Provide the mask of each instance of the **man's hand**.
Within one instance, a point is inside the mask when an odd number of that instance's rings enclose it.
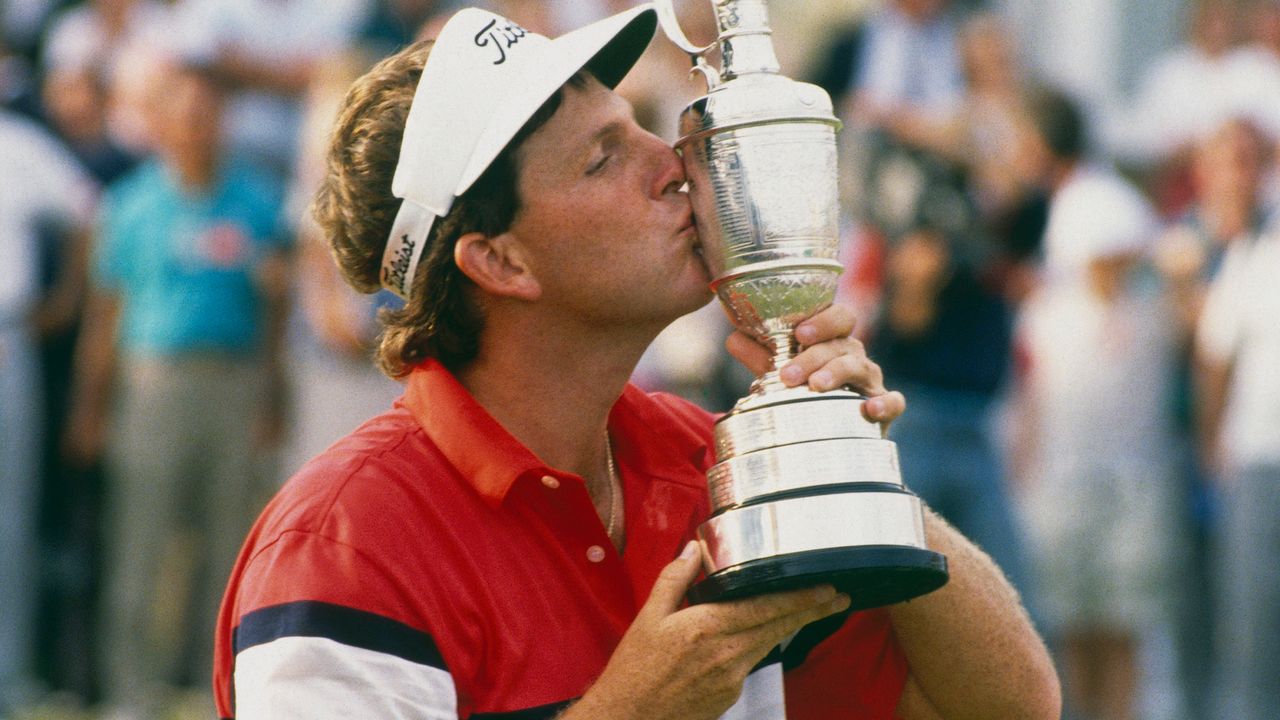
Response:
[[[856,323],[852,308],[843,304],[833,304],[799,324],[796,329],[796,336],[802,351],[781,369],[780,378],[790,388],[806,383],[812,390],[825,392],[848,384],[869,398],[863,405],[863,412],[869,420],[887,424],[902,414],[906,406],[902,393],[885,391],[881,368],[869,359],[862,343],[851,335]],[[738,330],[726,340],[727,350],[753,372],[761,376],[772,367],[772,351]]]
[[[682,555],[663,569],[644,607],[614,652],[601,676],[580,700],[561,716],[561,720],[592,718],[664,720],[668,719],[693,720],[718,718],[736,702],[748,673],[782,640],[813,621],[848,608],[850,599],[828,586],[721,603],[712,603],[680,609],[683,598],[701,568],[695,543],[688,543]]]

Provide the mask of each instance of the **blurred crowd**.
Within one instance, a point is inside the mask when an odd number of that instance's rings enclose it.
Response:
[[[1280,648],[1280,212],[1280,0],[1160,0],[1132,18],[1121,0],[770,0],[776,42],[785,73],[824,86],[841,115],[842,297],[860,309],[860,334],[910,409],[891,429],[907,484],[996,559],[1019,589],[1060,664],[1070,719],[1095,720],[1274,717]],[[0,448],[0,718],[206,718],[212,625],[229,567],[256,512],[278,484],[317,452],[393,401],[401,389],[370,362],[378,311],[397,299],[347,289],[306,209],[321,177],[329,128],[350,82],[380,57],[434,30],[460,2],[432,0],[8,0],[0,12]],[[749,379],[721,350],[730,328],[716,304],[677,322],[646,353],[634,381],[723,411],[745,392]],[[689,58],[660,37],[621,88],[645,126],[672,141],[679,111],[705,89],[688,75]],[[634,4],[631,0],[492,0],[484,4],[533,30],[554,35]],[[687,35],[703,43],[716,35],[709,2],[676,3]]]

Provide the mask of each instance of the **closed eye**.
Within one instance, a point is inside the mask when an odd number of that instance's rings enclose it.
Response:
[[[607,154],[598,160],[592,163],[587,169],[585,174],[589,176],[596,174],[606,166],[613,155]]]

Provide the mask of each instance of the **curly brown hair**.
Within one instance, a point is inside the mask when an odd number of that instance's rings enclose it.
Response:
[[[327,161],[327,174],[313,202],[312,214],[329,241],[332,254],[348,283],[363,294],[379,291],[381,259],[401,200],[392,195],[391,187],[410,106],[433,43],[424,39],[381,61],[353,84],[345,99],[332,134]],[[454,371],[475,359],[484,320],[474,297],[474,285],[457,267],[452,257],[457,239],[470,231],[492,236],[507,231],[519,209],[517,147],[552,116],[562,101],[557,91],[537,111],[469,190],[456,199],[450,211],[433,225],[415,278],[410,279],[410,298],[401,309],[383,309],[379,317],[383,327],[376,356],[379,367],[390,377],[399,378],[430,356]],[[579,86],[585,81],[581,72],[569,82]]]

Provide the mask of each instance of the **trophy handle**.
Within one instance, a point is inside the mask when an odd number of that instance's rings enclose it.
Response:
[[[721,83],[721,73],[706,61],[704,55],[717,46],[718,42],[714,41],[702,47],[694,45],[683,32],[674,8],[674,0],[658,0],[654,3],[661,26],[668,38],[683,51],[689,55],[693,64],[690,74],[701,72],[710,90]]]
[[[682,50],[687,53],[695,60],[716,46],[716,42],[700,47],[693,44],[684,33],[680,25],[674,6],[674,0],[658,0],[654,3],[661,26],[668,38]]]

